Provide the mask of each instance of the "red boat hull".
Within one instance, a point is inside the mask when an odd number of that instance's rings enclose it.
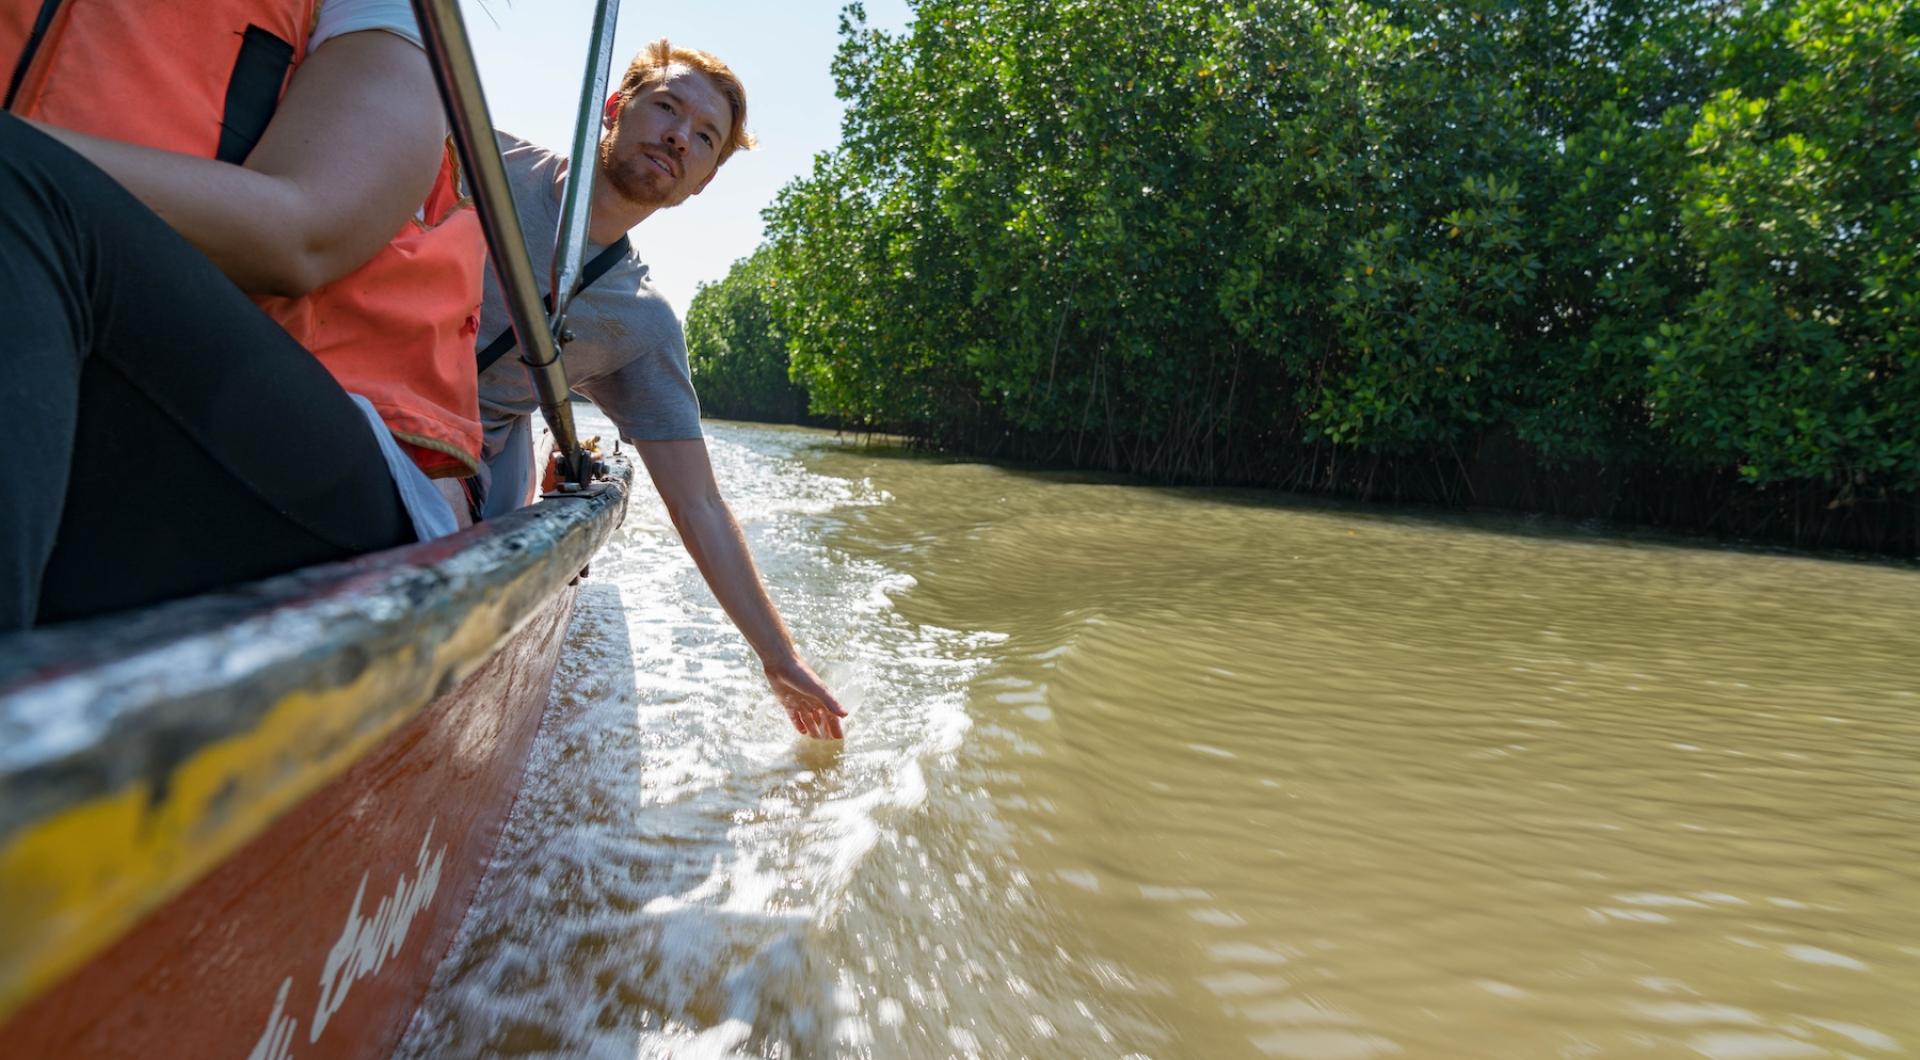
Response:
[[[387,1055],[402,1034],[459,926],[510,809],[544,705],[575,594],[569,587],[558,592],[480,668],[377,744],[372,750],[72,974],[19,1009],[0,1031],[0,1054],[8,1057],[275,1058],[378,1057]]]

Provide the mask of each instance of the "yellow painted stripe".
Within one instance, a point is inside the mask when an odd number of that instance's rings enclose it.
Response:
[[[176,768],[159,803],[145,782],[61,810],[12,834],[0,852],[0,1023],[38,993],[57,983],[269,826],[283,813],[339,775],[427,705],[443,673],[462,680],[481,664],[518,616],[504,614],[500,603],[491,602],[471,609],[453,636],[435,646],[431,659],[421,660],[414,645],[370,661],[355,680],[344,686],[298,691],[278,700],[252,728],[203,747]],[[490,596],[493,602],[513,597],[511,584]]]

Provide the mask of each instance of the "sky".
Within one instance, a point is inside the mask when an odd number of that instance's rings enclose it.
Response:
[[[810,171],[813,155],[837,144],[843,105],[834,95],[829,66],[836,48],[841,0],[744,0],[728,3],[683,1],[677,4],[625,3],[618,15],[610,86],[642,45],[660,36],[715,53],[738,73],[748,92],[748,127],[761,141],[758,149],[734,154],[702,193],[678,207],[656,213],[632,233],[633,244],[650,267],[653,281],[683,318],[699,283],[721,279],[734,261],[752,252],[762,237],[761,211],[790,179]],[[585,66],[593,6],[586,0],[460,0],[495,126],[565,154],[569,149]],[[887,30],[903,30],[911,19],[905,0],[865,0],[868,25]]]

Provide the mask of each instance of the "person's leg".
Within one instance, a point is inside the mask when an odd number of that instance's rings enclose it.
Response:
[[[71,451],[76,428],[81,361],[76,352],[91,344],[91,323],[85,312],[84,271],[73,243],[56,235],[72,225],[66,202],[31,171],[30,160],[20,156],[22,124],[0,114],[0,352],[0,493],[0,632],[30,627],[39,599],[42,569],[53,547],[67,485]]]
[[[150,603],[411,541],[414,536],[366,420],[328,372],[186,242],[97,168],[14,118],[0,118],[0,258],[8,263],[0,308],[25,356],[8,355],[0,364],[28,363],[0,438],[21,448],[13,455],[51,468],[0,470],[0,492],[8,512],[0,558],[19,574],[0,592],[31,593],[38,622],[62,621]],[[11,596],[0,600],[0,629],[24,606]]]

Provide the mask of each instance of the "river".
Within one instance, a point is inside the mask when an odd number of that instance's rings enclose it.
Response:
[[[1920,572],[1912,567],[1719,548],[1585,527],[1285,501],[1266,494],[1147,487],[917,456],[805,430],[709,424],[718,476],[801,643],[854,712],[843,747],[796,738],[645,487],[585,583],[551,706],[494,866],[399,1055],[654,1057],[1702,1057],[1734,1059],[1920,1055]]]

